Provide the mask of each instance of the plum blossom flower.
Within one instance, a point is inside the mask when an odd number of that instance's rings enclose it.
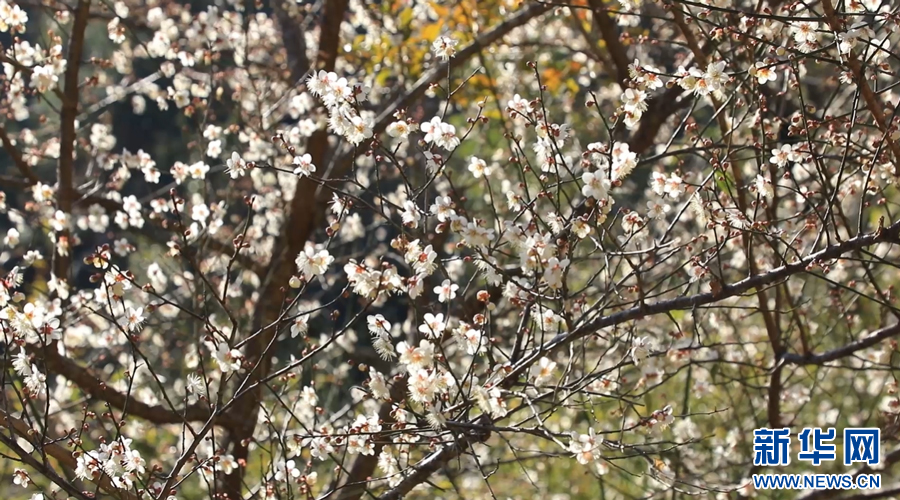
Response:
[[[343,132],[343,134],[352,144],[357,145],[366,139],[373,137],[373,125],[371,120],[357,115],[351,117],[349,126]]]
[[[637,165],[637,153],[630,151],[630,147],[628,143],[620,142],[616,142],[613,147],[612,152],[611,180],[623,180],[628,176]]]
[[[231,349],[225,342],[220,342],[214,351],[213,356],[223,374],[240,370],[243,359],[243,355],[239,349]]]
[[[447,326],[444,322],[444,315],[440,313],[438,314],[426,313],[423,318],[424,320],[423,324],[419,326],[418,331],[427,337],[432,338],[439,338]]]
[[[289,478],[295,480],[302,475],[302,471],[297,466],[295,460],[288,460],[286,461],[280,461],[278,465],[276,465],[276,472],[274,478],[277,481],[287,481]]]
[[[386,400],[390,398],[390,392],[384,375],[376,370],[370,370],[369,377],[369,388],[372,392],[372,396],[377,399]]]
[[[474,355],[483,351],[485,347],[484,342],[484,336],[481,330],[474,328],[466,328],[462,334],[462,343],[469,355]]]
[[[55,88],[59,79],[51,66],[35,66],[32,71],[31,78],[31,87],[41,94]]]
[[[432,50],[439,59],[445,61],[454,56],[456,52],[455,48],[458,44],[458,40],[455,40],[446,36],[440,36],[432,43]]]
[[[226,161],[227,171],[232,179],[236,179],[245,175],[249,169],[247,164],[237,152],[233,152],[231,157]]]
[[[392,137],[395,138],[406,139],[411,131],[411,127],[409,125],[406,121],[401,120],[399,121],[393,122],[386,128],[386,132]]]
[[[440,286],[434,287],[434,293],[438,295],[438,300],[442,303],[447,302],[456,298],[459,287],[457,284],[453,283],[448,279],[445,279]]]
[[[756,62],[752,71],[758,82],[761,85],[777,80],[777,74],[771,65],[761,61]]]
[[[664,192],[672,199],[678,199],[685,193],[685,186],[682,178],[676,174],[672,174],[665,182]]]
[[[411,372],[432,367],[434,360],[434,344],[424,339],[419,342],[418,348],[408,345],[405,341],[400,343],[396,346],[399,353],[399,360],[402,364],[407,365],[407,370]]]
[[[592,428],[589,428],[588,434],[583,434],[573,433],[569,446],[569,451],[574,454],[577,461],[582,465],[586,465],[601,458],[597,450],[603,445],[603,439],[597,436]]]
[[[303,252],[299,253],[295,261],[299,272],[308,277],[319,276],[323,275],[327,270],[329,266],[333,263],[334,259],[330,254],[327,249],[316,250],[313,245],[307,245]]]
[[[639,89],[627,88],[621,97],[624,109],[629,112],[635,113],[639,115],[643,112],[647,110],[648,105],[646,101],[646,93]]]
[[[601,172],[585,172],[582,176],[582,181],[584,184],[582,187],[582,194],[587,198],[593,198],[599,200],[607,198],[611,184],[610,180],[604,177]]]
[[[301,177],[306,177],[316,172],[316,166],[312,163],[312,159],[311,155],[307,153],[293,158],[293,164],[296,167],[292,173]]]
[[[29,486],[31,480],[28,474],[25,470],[16,468],[13,473],[13,484],[26,488]]]
[[[141,326],[145,319],[143,315],[143,308],[139,307],[138,308],[134,308],[128,307],[126,316],[127,324],[127,328],[130,332],[134,332],[139,331]]]
[[[296,317],[293,322],[290,330],[291,338],[295,338],[299,335],[304,335],[308,332],[309,326],[308,322],[309,320],[309,314],[301,314]]]
[[[3,242],[5,246],[10,247],[14,247],[18,245],[20,241],[20,234],[18,230],[14,228],[10,228],[7,232],[6,236],[4,238]]]
[[[448,195],[443,197],[437,197],[430,208],[430,212],[435,215],[440,222],[444,222],[456,214],[453,208],[452,200]]]
[[[650,353],[651,341],[646,337],[634,337],[632,340],[632,346],[630,352],[630,354],[635,365],[639,365],[648,357]]]
[[[783,144],[780,148],[772,149],[771,151],[772,155],[768,161],[780,167],[785,167],[789,161],[792,161],[791,157],[793,150],[790,144]]]
[[[699,265],[696,265],[691,267],[689,274],[690,274],[691,280],[692,283],[702,279],[707,275],[707,271],[704,267]]]
[[[671,210],[671,206],[665,203],[660,202],[655,200],[651,200],[647,202],[648,211],[647,213],[648,217],[655,219],[660,219],[664,218],[667,213]]]
[[[469,162],[468,169],[476,179],[481,177],[490,176],[491,170],[487,165],[485,161],[481,159],[476,157],[472,157]]]
[[[434,398],[437,390],[436,377],[436,372],[428,370],[417,370],[410,374],[408,385],[410,396],[412,400],[421,403],[430,403]]]
[[[430,121],[420,124],[420,129],[426,134],[424,138],[425,142],[432,143],[439,147],[452,151],[460,144],[460,140],[457,136],[455,126],[441,121],[440,117],[433,117]]]
[[[522,98],[519,94],[515,94],[512,99],[507,102],[507,109],[513,111],[512,115],[514,118],[520,116],[526,116],[533,112],[534,109],[530,101]]]
[[[765,177],[761,175],[757,175],[753,187],[756,192],[762,197],[768,199],[774,197],[774,189],[771,181]]]
[[[710,92],[716,92],[722,89],[729,78],[724,72],[726,65],[725,61],[710,62],[707,66],[706,72],[703,77],[706,89]]]
[[[563,273],[570,263],[569,259],[564,259],[560,260],[555,257],[551,257],[548,262],[544,272],[544,279],[550,288],[556,290],[562,288],[563,284]]]
[[[485,388],[477,385],[473,390],[476,402],[481,410],[494,418],[501,418],[507,414],[507,410],[501,396],[502,394],[498,387]]]
[[[397,356],[397,354],[387,332],[379,330],[380,331],[372,336],[372,344],[374,349],[381,359],[388,360],[392,359]]]
[[[389,335],[391,328],[391,323],[386,320],[383,315],[379,314],[375,315],[371,315],[367,317],[367,322],[369,331],[373,336],[378,335]]]
[[[534,385],[539,386],[546,384],[550,380],[557,365],[557,363],[546,357],[542,357],[537,361],[539,362],[531,367],[531,375],[534,380]]]

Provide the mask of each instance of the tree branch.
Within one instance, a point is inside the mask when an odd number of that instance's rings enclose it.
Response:
[[[0,440],[4,445],[15,453],[22,462],[28,465],[49,479],[67,493],[83,500],[92,500],[83,492],[78,490],[76,486],[69,481],[62,477],[48,464],[46,460],[39,460],[23,449],[12,435],[8,436],[4,434],[0,434]]]
[[[295,0],[274,0],[272,4],[272,10],[282,32],[282,37],[287,56],[288,66],[290,72],[291,80],[295,82],[300,82],[310,69],[311,63],[307,54],[307,46],[303,26],[299,20],[291,16],[290,10],[290,4],[296,4]]]
[[[560,334],[533,351],[531,355],[516,364],[503,381],[504,386],[509,387],[535,362],[541,357],[546,356],[577,340],[594,333],[601,329],[627,322],[641,319],[651,315],[662,314],[677,310],[688,310],[747,293],[756,288],[764,287],[797,274],[804,273],[808,267],[814,263],[838,258],[848,252],[884,242],[893,243],[900,243],[900,220],[889,226],[871,233],[863,234],[842,242],[827,247],[791,264],[784,265],[767,272],[751,276],[735,283],[724,285],[717,293],[709,292],[686,296],[633,307],[589,322],[568,333]]]
[[[268,352],[279,329],[279,319],[283,306],[281,289],[286,288],[293,273],[293,257],[299,253],[314,232],[319,206],[316,195],[318,184],[306,176],[297,183],[287,219],[275,248],[282,249],[281,255],[272,255],[269,272],[260,296],[261,300],[254,315],[251,332],[260,332],[248,345],[245,355],[247,360],[256,366],[241,382],[241,386],[252,386],[257,380],[264,379],[271,369],[271,357]],[[349,0],[336,0],[323,3],[319,27],[320,33],[316,69],[326,71],[333,71],[340,48],[340,28],[348,8]],[[228,434],[229,441],[232,445],[235,460],[247,460],[249,440],[255,427],[261,391],[260,386],[248,392],[232,410],[235,419],[244,424]],[[315,132],[307,141],[307,153],[311,155],[313,164],[322,167],[328,148],[328,133],[326,128]],[[223,487],[225,494],[240,496],[243,468],[238,468],[224,479]],[[299,72],[304,61],[288,61],[293,72]],[[300,57],[295,50],[288,53]]]
[[[618,28],[609,15],[603,5],[602,0],[590,0],[590,4],[593,14],[594,24],[598,28],[605,43],[607,50],[611,56],[614,64],[618,82],[623,89],[629,77],[628,70],[629,60],[626,49],[619,40]]]
[[[737,204],[742,216],[747,216],[748,204],[745,193],[745,185],[740,163],[732,154],[731,143],[732,130],[723,107],[715,96],[709,95],[710,99],[716,111],[715,118],[723,139],[727,141],[726,155],[729,161],[737,195]],[[778,321],[769,309],[767,292],[759,286],[756,290],[759,308],[766,330],[768,339],[776,359],[785,354]],[[780,419],[781,365],[777,365],[771,374],[768,395],[767,415],[770,426],[776,428],[781,426]],[[674,19],[699,64],[703,66],[707,66],[708,58],[687,23],[681,10],[677,7],[672,9]],[[751,275],[759,274],[754,254],[753,233],[749,231],[741,231],[742,246]]]
[[[60,153],[57,171],[57,209],[71,217],[75,193],[73,184],[74,154],[79,97],[79,74],[90,7],[90,0],[79,0],[74,16],[73,27],[70,36],[67,57],[67,63],[64,79],[65,84],[60,119]],[[57,279],[68,281],[71,262],[70,252],[55,252],[53,259],[53,271]],[[57,237],[57,246],[64,239],[69,245],[70,233],[69,228],[64,228]]]
[[[335,500],[358,500],[367,490],[368,483],[377,466],[378,458],[384,446],[383,442],[377,440],[373,455],[357,455],[348,474],[342,478],[340,485],[323,498],[330,498],[332,494],[337,493]],[[395,421],[390,417],[394,402],[402,401],[407,391],[407,377],[405,376],[399,380],[395,381],[390,390],[391,400],[382,403],[378,414],[380,420],[384,422],[383,427],[387,427]]]
[[[893,325],[879,329],[865,337],[857,340],[839,348],[820,354],[814,354],[810,353],[806,355],[788,353],[781,357],[784,362],[799,365],[820,365],[846,357],[856,352],[873,346],[884,340],[900,334],[900,322]]]
[[[25,421],[12,416],[0,408],[0,426],[8,429],[21,437],[46,454],[54,458],[69,470],[74,471],[77,467],[77,461],[73,456],[72,452],[57,444],[44,442],[34,443],[35,436],[40,436],[40,432],[35,432]],[[106,475],[90,479],[106,492],[115,497],[126,500],[139,500],[136,496],[129,492],[115,487]],[[52,441],[60,441],[58,438]]]
[[[846,56],[846,63],[854,75],[854,79],[866,104],[878,128],[882,133],[894,158],[894,172],[896,176],[900,176],[900,147],[891,137],[890,123],[887,122],[882,109],[883,105],[878,100],[868,83],[863,66],[851,49]],[[838,19],[831,0],[823,0],[822,5],[827,22],[836,36],[844,31],[842,20]]]
[[[490,435],[489,431],[473,430],[460,435],[455,443],[445,446],[429,455],[411,468],[413,472],[407,475],[399,484],[380,496],[377,500],[399,500],[417,486],[425,482],[428,478],[445,464],[464,453],[472,444],[486,441]]]
[[[17,168],[23,177],[28,180],[30,184],[37,184],[39,179],[26,162],[25,162],[21,153],[14,145],[9,137],[6,129],[0,124],[0,142],[2,142],[3,149],[9,154]]]
[[[126,410],[129,415],[141,418],[157,424],[183,424],[193,421],[207,421],[211,415],[211,411],[200,404],[192,405],[178,411],[159,405],[150,405],[140,401],[130,395],[124,394],[110,387],[74,361],[65,357],[50,349],[32,349],[28,350],[42,357],[48,372],[61,375],[79,387],[83,392],[120,410]],[[233,423],[224,415],[216,422],[224,427],[229,427]]]

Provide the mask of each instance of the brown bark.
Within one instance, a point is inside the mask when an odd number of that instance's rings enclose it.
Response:
[[[266,377],[271,369],[271,348],[279,330],[283,306],[283,291],[294,272],[293,260],[313,234],[318,214],[322,208],[317,202],[316,194],[319,184],[308,178],[303,178],[298,182],[283,231],[275,247],[282,250],[279,254],[273,256],[269,271],[254,318],[252,332],[259,332],[247,346],[245,357],[254,367],[240,384],[249,386]],[[320,35],[316,70],[333,71],[340,48],[340,26],[345,17],[349,0],[324,1],[320,21]],[[232,454],[236,460],[247,460],[248,446],[256,424],[262,387],[258,386],[253,390],[248,392],[231,411],[234,420],[243,424],[229,432],[228,439],[232,447]],[[311,155],[313,163],[323,169],[328,147],[328,130],[318,130],[308,141],[307,153]],[[243,468],[238,468],[223,481],[223,492],[234,498],[240,498]],[[290,63],[292,74],[304,74],[298,63]]]

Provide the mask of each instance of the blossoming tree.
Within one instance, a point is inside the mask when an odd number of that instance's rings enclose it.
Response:
[[[898,167],[897,3],[869,1],[620,0],[300,1],[0,0],[1,213],[0,333],[3,337],[0,411],[3,493],[8,498],[226,499],[497,498],[731,498],[754,495],[752,433],[755,428],[881,427],[885,444],[880,465],[850,468],[828,463],[816,470],[855,473],[881,470],[887,479],[873,498],[900,494],[889,478],[900,449],[890,447],[898,425],[897,368]],[[789,470],[812,470],[795,460]]]

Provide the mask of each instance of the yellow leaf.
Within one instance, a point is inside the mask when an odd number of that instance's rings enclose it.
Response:
[[[541,83],[547,86],[548,90],[555,92],[560,86],[562,82],[562,72],[554,68],[547,68],[542,72],[541,79]]]
[[[420,33],[420,37],[426,41],[430,42],[436,39],[440,35],[443,24],[441,23],[433,23],[428,25],[427,25],[422,29]]]

